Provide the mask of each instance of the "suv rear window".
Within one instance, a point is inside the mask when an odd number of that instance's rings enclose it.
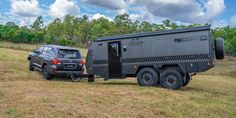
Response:
[[[79,51],[77,50],[72,50],[60,49],[58,53],[58,57],[60,58],[73,59],[81,59],[81,55]]]

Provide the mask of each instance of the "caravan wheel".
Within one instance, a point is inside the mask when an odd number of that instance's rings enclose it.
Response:
[[[183,85],[183,77],[179,71],[175,69],[166,69],[161,75],[160,82],[161,86],[168,89],[179,90]]]
[[[140,70],[137,76],[137,80],[139,85],[142,86],[157,86],[159,78],[159,77],[156,71],[152,68],[144,68]]]
[[[183,84],[183,87],[186,87],[190,82],[192,78],[192,76],[188,74],[187,74],[185,79],[186,79]]]

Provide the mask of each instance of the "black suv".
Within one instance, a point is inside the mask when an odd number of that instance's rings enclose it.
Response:
[[[74,48],[62,46],[52,45],[43,45],[29,54],[28,58],[29,62],[29,70],[31,71],[38,70],[42,72],[45,79],[50,80],[55,76],[69,76],[75,81],[80,80],[79,75],[82,75],[84,71],[85,60],[82,59],[80,51]]]

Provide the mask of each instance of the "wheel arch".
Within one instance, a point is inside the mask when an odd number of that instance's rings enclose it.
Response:
[[[139,71],[143,69],[144,68],[149,68],[147,67],[152,68],[153,68],[158,72],[160,72],[164,69],[168,68],[172,68],[176,69],[182,73],[183,74],[187,74],[185,67],[183,64],[155,64],[153,65],[142,65],[138,66],[138,68],[135,73],[135,75],[137,75]]]
[[[41,68],[43,69],[44,66],[48,64],[44,62],[44,64],[43,62]]]
[[[154,65],[140,65],[136,71],[135,74],[136,77],[138,73],[144,68],[154,68],[155,69]]]
[[[30,56],[28,56],[28,61],[31,61],[32,59],[32,57]]]
[[[185,74],[187,73],[184,65],[182,64],[162,64],[164,65],[155,66],[156,70],[157,68],[159,72],[160,71],[166,69],[175,69],[179,71],[180,73]]]

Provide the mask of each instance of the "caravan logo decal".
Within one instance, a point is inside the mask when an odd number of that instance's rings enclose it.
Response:
[[[135,40],[133,40],[129,42],[128,45],[131,46],[142,46],[143,45],[143,41]]]

